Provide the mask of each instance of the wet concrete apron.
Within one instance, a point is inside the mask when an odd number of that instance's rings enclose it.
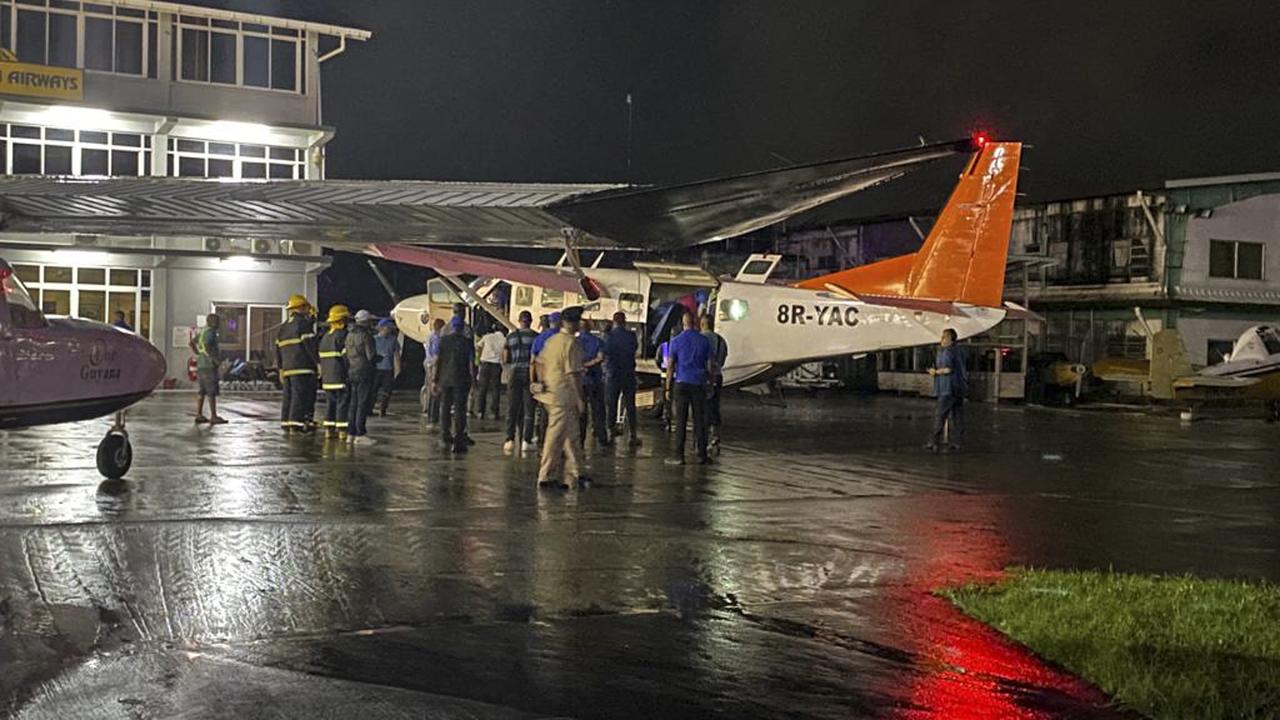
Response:
[[[825,717],[1108,717],[1103,696],[962,616],[927,591],[947,583],[993,577],[1009,563],[1280,579],[1276,516],[1280,508],[1280,428],[1245,421],[1193,425],[1139,416],[972,406],[968,451],[936,457],[918,450],[932,411],[929,401],[885,398],[793,401],[787,409],[732,402],[720,465],[671,468],[661,464],[670,438],[647,426],[642,449],[590,453],[595,486],[584,492],[541,494],[533,488],[534,458],[503,457],[498,424],[476,424],[474,451],[459,459],[440,452],[406,401],[397,417],[371,421],[376,446],[351,448],[279,435],[273,398],[225,397],[226,427],[194,427],[186,395],[147,400],[130,418],[137,460],[127,483],[99,483],[92,454],[104,422],[9,432],[0,442],[0,713],[19,718],[304,717]]]

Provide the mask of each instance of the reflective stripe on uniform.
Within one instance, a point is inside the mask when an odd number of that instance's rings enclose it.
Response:
[[[298,375],[309,374],[315,374],[316,370],[307,368],[301,369],[282,370],[279,377],[285,378]]]
[[[322,390],[332,391],[341,390],[345,388],[345,384],[341,383],[334,384],[322,384]]]
[[[276,345],[279,347],[283,347],[301,344],[304,340],[301,338],[292,338],[290,339],[276,340]]]
[[[320,358],[336,358],[341,357],[345,354],[341,351],[322,351],[318,354]]]

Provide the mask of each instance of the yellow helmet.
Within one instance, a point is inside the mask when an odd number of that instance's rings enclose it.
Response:
[[[300,294],[294,294],[288,299],[287,310],[291,312],[301,310],[305,310],[311,306],[306,297]]]
[[[340,322],[350,317],[350,313],[348,307],[344,305],[334,305],[329,308],[327,322],[332,323]]]

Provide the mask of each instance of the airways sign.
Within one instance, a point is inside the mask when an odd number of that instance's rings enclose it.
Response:
[[[0,94],[17,95],[79,101],[83,99],[83,71],[79,69],[40,65],[18,62],[16,56],[10,51],[0,48]]]

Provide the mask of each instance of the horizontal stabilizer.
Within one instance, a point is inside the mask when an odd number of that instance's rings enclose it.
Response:
[[[432,248],[390,244],[376,244],[368,246],[367,253],[389,260],[431,269],[443,274],[456,275],[463,274],[500,279],[504,281],[533,285],[565,292],[584,292],[577,277],[529,264]]]

